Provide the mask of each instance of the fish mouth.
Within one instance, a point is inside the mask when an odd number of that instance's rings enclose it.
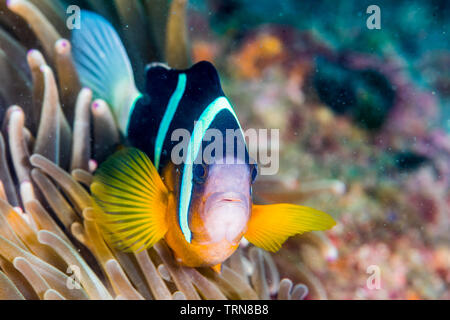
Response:
[[[248,199],[243,194],[234,192],[217,192],[210,195],[207,199],[205,203],[205,211],[208,212],[212,209],[222,206],[228,205],[232,205],[241,206],[248,209]]]
[[[212,242],[218,242],[224,239],[234,244],[239,242],[242,235],[246,227],[250,213],[248,199],[243,194],[231,192],[219,192],[211,195],[207,198],[204,208],[203,215],[206,229],[210,237]]]

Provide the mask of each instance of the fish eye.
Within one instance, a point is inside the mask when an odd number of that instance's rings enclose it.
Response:
[[[256,163],[254,164],[253,164],[251,168],[251,172],[252,184],[254,183],[258,175],[258,167]]]
[[[196,164],[194,167],[194,173],[193,171],[194,181],[197,183],[201,184],[205,182],[208,173],[207,168],[208,167],[204,164]]]

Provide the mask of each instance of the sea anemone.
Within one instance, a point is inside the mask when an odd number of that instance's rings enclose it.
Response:
[[[88,191],[97,165],[107,158],[122,141],[106,101],[94,99],[91,89],[81,87],[71,55],[70,31],[65,27],[65,2],[46,0],[0,0],[0,67],[2,78],[0,89],[0,235],[0,299],[41,299],[52,300],[75,299],[304,299],[309,293],[309,298],[327,298],[319,282],[308,269],[300,264],[288,266],[290,257],[279,256],[275,261],[271,255],[255,247],[243,245],[224,265],[221,274],[205,269],[186,268],[177,264],[163,240],[148,250],[133,254],[118,251],[105,242],[92,215],[93,201]],[[134,70],[143,70],[144,62],[165,59],[173,67],[183,67],[189,63],[185,26],[186,0],[173,0],[169,6],[167,1],[128,1],[114,0],[112,6],[97,0],[83,2],[87,8],[99,12],[113,22],[128,27],[119,29],[133,61]],[[311,233],[297,241],[314,247],[319,255],[329,257],[334,248],[326,238]],[[288,273],[305,284],[294,285],[290,279],[280,279],[279,267],[291,269]],[[136,74],[138,85],[144,76]]]

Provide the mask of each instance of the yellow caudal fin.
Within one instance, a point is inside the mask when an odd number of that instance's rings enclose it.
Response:
[[[111,244],[120,249],[134,252],[143,250],[150,247],[163,238],[167,231],[166,214],[168,198],[168,192],[156,169],[145,153],[133,148],[127,148],[119,151],[105,161],[96,172],[90,189],[100,210],[96,210],[95,217],[97,222],[104,232],[105,237]]]
[[[276,204],[272,205],[253,205],[251,218],[249,222],[248,229],[244,237],[250,242],[256,246],[268,251],[275,252],[279,250],[288,237],[306,232],[318,230],[326,230],[332,228],[336,223],[330,215],[312,208],[290,204]]]

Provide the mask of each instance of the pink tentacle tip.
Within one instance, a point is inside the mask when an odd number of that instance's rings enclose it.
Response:
[[[55,44],[55,48],[58,53],[59,54],[63,54],[67,53],[70,49],[70,44],[68,40],[66,39],[59,39]]]
[[[337,248],[333,247],[332,248],[331,247],[327,253],[326,258],[327,262],[333,262],[337,260],[339,256],[339,254]]]
[[[11,110],[10,113],[11,111],[10,115],[13,115],[15,113],[21,113],[23,112],[22,108],[18,107],[20,106],[15,105],[13,106],[12,106],[10,110]]]
[[[23,214],[24,212],[22,208],[20,207],[13,207],[14,211],[15,211],[20,214]]]
[[[98,109],[100,106],[99,102],[98,101],[94,101],[92,105],[92,106],[94,109]]]
[[[19,2],[20,1],[14,0],[8,0],[6,1],[6,5],[9,9],[9,7],[13,6]]]
[[[92,159],[90,159],[88,163],[89,171],[92,173],[98,168],[98,164],[96,160]]]

